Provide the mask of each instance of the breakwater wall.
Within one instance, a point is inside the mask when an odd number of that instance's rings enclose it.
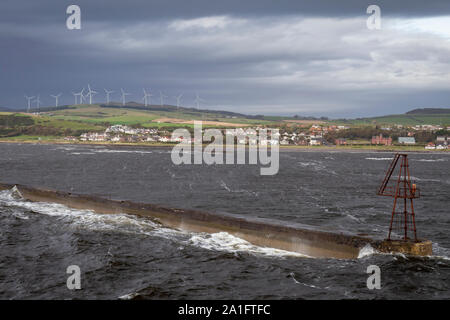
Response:
[[[209,233],[226,232],[249,242],[255,245],[280,249],[293,252],[297,252],[311,257],[353,259],[358,257],[360,250],[368,244],[380,251],[388,252],[392,251],[422,255],[431,254],[431,245],[423,245],[418,249],[415,244],[406,245],[389,243],[389,248],[384,241],[340,233],[335,233],[316,230],[312,228],[285,224],[281,222],[241,216],[165,207],[152,204],[118,200],[112,200],[90,195],[77,194],[53,190],[37,188],[22,185],[0,184],[0,190],[6,190],[16,187],[24,199],[36,202],[47,202],[58,203],[74,209],[91,210],[100,214],[115,214],[124,213],[149,218],[167,227],[194,232],[205,232]]]

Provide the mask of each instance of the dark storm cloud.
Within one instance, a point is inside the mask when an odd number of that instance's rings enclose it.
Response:
[[[194,93],[199,92],[206,101],[204,106],[258,114],[304,114],[340,116],[357,116],[401,112],[417,106],[444,106],[450,97],[448,83],[450,49],[445,19],[433,20],[432,32],[423,33],[430,22],[422,19],[450,15],[450,1],[391,1],[270,1],[266,0],[190,1],[14,1],[6,0],[0,4],[0,52],[2,95],[0,106],[24,107],[24,94],[40,95],[45,104],[52,104],[49,94],[63,92],[62,103],[73,103],[71,91],[80,89],[89,83],[102,93],[104,87],[119,90],[122,86],[133,93],[132,100],[139,101],[143,87],[167,92],[173,104],[175,93],[184,92],[184,105],[191,106]],[[371,32],[365,27],[366,9],[369,4],[380,4],[386,28],[379,32]],[[66,9],[69,4],[79,4],[82,10],[82,30],[70,31],[65,28]],[[403,21],[410,17],[419,18],[412,27]],[[96,101],[105,99],[100,93]],[[435,34],[441,30],[443,35]]]
[[[186,18],[214,15],[261,16],[295,15],[346,17],[360,15],[370,4],[376,4],[383,8],[383,14],[403,16],[418,16],[441,15],[450,13],[450,2],[446,0],[431,0],[427,1],[419,0],[398,1],[386,0],[347,0],[343,1],[329,0],[237,0],[129,0],[82,0],[70,1],[48,0],[31,1],[17,0],[2,0],[0,16],[2,22],[32,23],[37,22],[45,23],[62,21],[61,13],[71,4],[76,4],[84,8],[85,18],[89,20],[104,21],[130,21],[155,19]]]

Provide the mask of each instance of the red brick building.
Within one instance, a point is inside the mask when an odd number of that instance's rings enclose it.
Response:
[[[347,140],[342,138],[338,138],[340,139],[335,139],[335,145],[347,145]]]
[[[383,137],[383,136],[381,133],[380,135],[372,137],[371,144],[378,145],[388,145],[388,146],[392,145],[392,138],[390,137]]]

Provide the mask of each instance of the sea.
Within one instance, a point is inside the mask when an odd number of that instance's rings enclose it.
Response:
[[[421,197],[415,200],[416,221],[418,237],[433,241],[433,256],[413,257],[400,254],[382,254],[369,247],[361,249],[358,259],[334,259],[316,258],[277,249],[257,246],[224,232],[212,234],[189,232],[167,228],[147,219],[124,214],[107,215],[85,210],[75,210],[59,204],[26,201],[12,190],[0,191],[0,299],[450,299],[450,153],[412,153],[408,156],[412,178],[420,189]],[[393,156],[393,152],[281,149],[279,172],[271,176],[260,175],[260,165],[174,165],[171,160],[171,147],[119,147],[84,145],[11,144],[1,143],[0,147],[0,182],[97,195],[105,198],[145,202],[176,208],[192,209],[276,220],[283,224],[300,223],[322,230],[366,235],[380,240],[387,236],[393,199],[375,195]],[[68,266],[79,266],[81,290],[70,290],[67,286]],[[380,268],[381,289],[368,289],[368,267],[374,265]]]

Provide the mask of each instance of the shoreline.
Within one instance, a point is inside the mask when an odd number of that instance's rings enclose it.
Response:
[[[450,149],[439,150],[435,149],[430,150],[424,149],[419,149],[418,147],[400,146],[319,146],[309,146],[287,145],[279,145],[279,151],[324,151],[347,152],[397,152],[420,153],[424,153],[443,154],[450,153]],[[0,144],[22,144],[45,145],[57,145],[80,146],[94,146],[113,147],[152,148],[169,148],[178,145],[178,143],[135,143],[87,142],[73,142],[53,140],[42,141],[26,140],[5,140],[0,139]],[[231,147],[224,144],[223,147]],[[203,144],[204,147],[210,144]],[[245,145],[246,149],[248,149],[248,145]]]

